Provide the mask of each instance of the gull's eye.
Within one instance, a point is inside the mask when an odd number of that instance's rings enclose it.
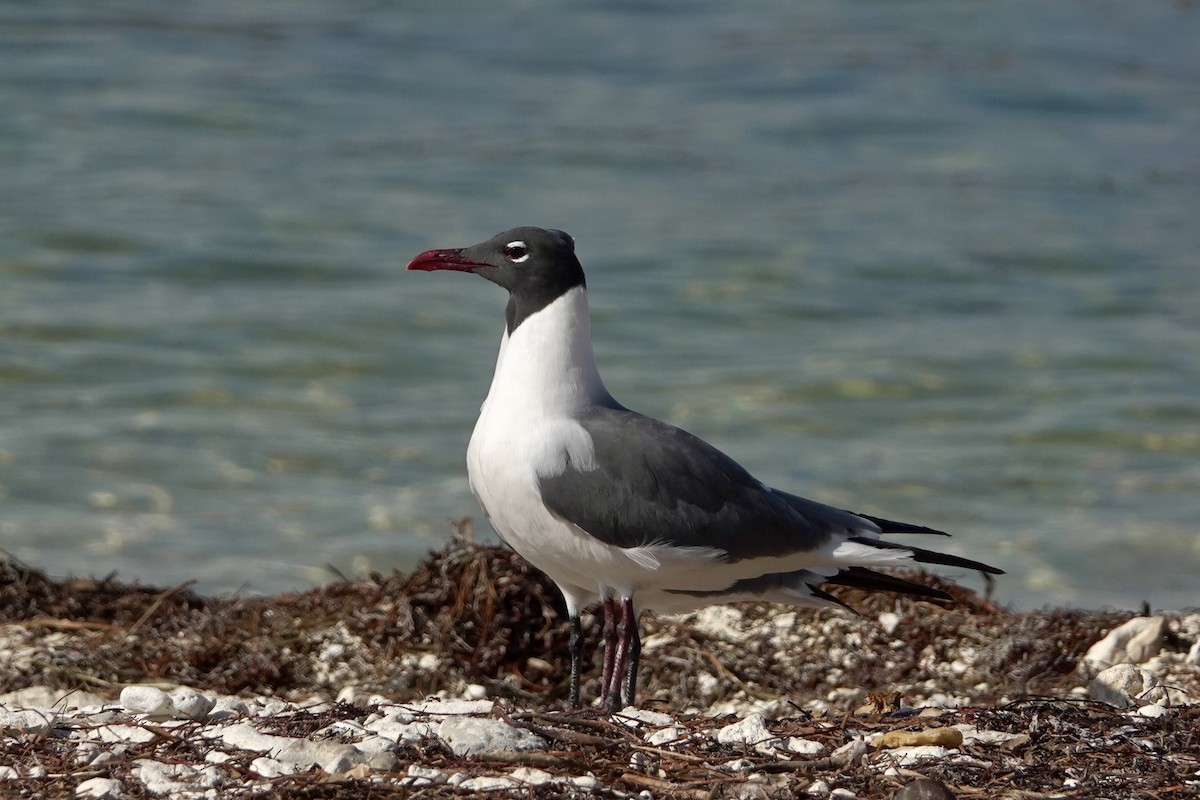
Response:
[[[525,242],[521,241],[514,241],[509,243],[504,247],[503,252],[506,258],[515,263],[521,263],[528,259],[529,255],[529,249]]]

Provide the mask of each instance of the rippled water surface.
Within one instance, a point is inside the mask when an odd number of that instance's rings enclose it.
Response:
[[[952,548],[1009,569],[996,592],[1013,605],[1198,605],[1200,576],[1200,13],[1189,3],[729,2],[657,3],[77,2],[0,2],[0,546],[53,574],[113,572],[159,585],[196,578],[202,591],[277,592],[344,574],[409,566],[475,510],[462,458],[500,336],[503,294],[469,275],[403,273],[406,260],[424,248],[468,245],[517,224],[568,229],[589,272],[598,358],[610,389],[627,405],[682,425],[724,448],[768,482],[838,505],[952,529]]]

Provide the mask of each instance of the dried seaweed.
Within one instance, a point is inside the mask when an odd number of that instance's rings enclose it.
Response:
[[[511,756],[508,762],[458,759],[435,739],[397,749],[399,774],[412,764],[475,775],[502,775],[521,763],[564,776],[591,770],[611,797],[619,793],[677,797],[794,796],[816,777],[865,797],[888,797],[915,772],[893,774],[827,758],[792,762],[699,736],[665,747],[648,747],[638,734],[600,714],[559,712],[567,671],[567,632],[558,593],[542,574],[507,550],[455,542],[410,573],[336,582],[298,594],[220,599],[198,596],[186,584],[165,590],[123,583],[115,578],[55,580],[15,560],[0,561],[0,629],[9,661],[0,673],[0,692],[36,685],[114,693],[127,682],[168,681],[218,693],[330,698],[347,685],[401,702],[479,682],[513,706],[497,705],[496,713],[552,743],[546,752]],[[1024,734],[1008,751],[965,746],[969,759],[927,763],[918,770],[966,796],[1017,797],[1056,793],[1074,797],[1199,797],[1200,706],[1179,707],[1166,717],[1138,721],[1100,704],[1064,699],[1082,681],[1079,663],[1088,646],[1133,613],[1061,610],[1015,613],[932,575],[907,575],[953,593],[955,603],[943,605],[837,589],[862,617],[836,611],[809,613],[753,604],[741,607],[730,632],[690,619],[644,617],[643,699],[647,705],[671,710],[685,732],[713,726],[710,710],[731,697],[776,700],[792,710],[771,723],[778,733],[822,741],[831,752],[853,735],[923,724],[898,709],[940,692],[967,706],[936,721]],[[0,765],[41,763],[46,774],[0,788],[15,797],[66,796],[86,776],[120,774],[121,763],[82,771],[75,766],[75,743],[50,736],[8,740]],[[448,797],[465,794],[447,786],[401,786],[397,773],[378,781],[330,776],[316,771],[261,782],[255,796],[298,798]],[[339,720],[362,720],[371,708],[337,703],[261,722],[263,729],[292,736],[314,736]],[[203,758],[186,725],[123,753],[124,769],[136,758],[186,762]],[[515,793],[525,797],[578,796],[580,792],[560,784],[525,787]],[[223,768],[250,778],[249,758],[227,762]],[[812,699],[833,698],[822,715],[803,711]],[[886,611],[899,617],[894,634],[875,621]],[[597,666],[588,661],[586,687],[594,696]],[[129,781],[124,797],[147,797],[140,783]],[[1193,643],[1172,633],[1167,646],[1184,651]],[[733,758],[750,762],[740,773],[720,767]]]

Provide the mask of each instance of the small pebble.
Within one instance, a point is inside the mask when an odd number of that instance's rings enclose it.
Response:
[[[100,777],[94,777],[81,782],[75,789],[74,798],[93,798],[97,800],[115,800],[120,797],[124,789],[123,784],[119,780]]]
[[[176,712],[176,718],[183,718],[200,721],[205,719],[215,706],[215,700],[200,693],[188,687],[180,687],[169,696],[169,700]]]
[[[410,777],[425,780],[432,784],[443,784],[447,782],[448,776],[444,773],[436,769],[424,767],[416,764],[410,764],[407,769],[407,773]]]
[[[1170,714],[1170,710],[1165,706],[1157,704],[1151,704],[1142,706],[1135,711],[1131,713],[1139,717],[1148,718],[1159,718]]]
[[[786,740],[785,747],[790,753],[798,755],[815,756],[824,752],[826,748],[823,744],[819,742],[798,737],[790,737]]]
[[[171,718],[175,712],[175,708],[169,696],[160,689],[152,686],[142,685],[131,685],[125,687],[120,694],[120,704],[128,711],[135,713],[140,713],[152,718]]]
[[[253,760],[250,764],[250,770],[262,777],[269,779],[291,774],[296,771],[296,766],[284,763],[275,759],[264,757],[260,757]]]
[[[528,767],[520,767],[510,773],[509,777],[522,783],[533,785],[543,785],[555,782],[555,778],[551,773],[541,770]]]
[[[680,729],[674,726],[670,726],[648,733],[645,740],[649,745],[658,747],[669,743],[678,741],[683,735]]]
[[[744,719],[720,729],[716,732],[716,740],[723,744],[735,744],[750,745],[760,751],[772,751],[778,747],[779,739],[766,728],[764,717],[760,714],[751,714]]]

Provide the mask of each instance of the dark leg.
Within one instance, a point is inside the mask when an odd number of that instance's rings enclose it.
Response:
[[[603,634],[605,645],[601,680],[600,697],[604,699],[608,698],[617,679],[614,671],[615,661],[618,648],[617,639],[617,622],[616,618],[617,610],[613,600],[610,596],[602,601],[603,621]]]
[[[621,691],[621,702],[623,706],[631,706],[635,704],[637,675],[640,659],[640,635],[636,612],[630,600],[626,600],[625,614],[628,619],[631,630],[628,646],[628,658]]]
[[[583,641],[584,641],[581,622],[579,615],[575,614],[570,617],[569,624],[570,632],[569,636],[570,666],[570,683],[568,703],[568,708],[572,709],[579,708]]]
[[[631,599],[625,599],[622,604],[618,613],[619,619],[617,635],[619,640],[613,669],[611,685],[603,697],[602,704],[605,710],[612,712],[619,710],[619,704],[625,694],[624,690],[625,676],[631,653],[634,649],[631,641],[638,637],[637,622]],[[640,642],[635,648],[640,654]]]

